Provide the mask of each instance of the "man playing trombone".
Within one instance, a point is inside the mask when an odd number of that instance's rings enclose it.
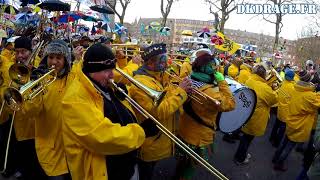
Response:
[[[129,94],[132,98],[161,123],[170,131],[174,132],[176,128],[176,121],[178,117],[179,109],[187,99],[187,92],[190,92],[191,88],[191,82],[186,78],[177,86],[170,85],[169,79],[164,72],[167,67],[167,62],[168,58],[166,54],[166,48],[165,44],[154,44],[144,49],[142,56],[144,63],[138,70],[134,72],[134,79],[138,81],[148,88],[157,91],[166,92],[165,96],[156,103],[144,90],[135,86],[131,86],[129,90]],[[147,138],[142,146],[140,150],[140,157],[141,161],[139,164],[140,180],[148,180],[152,179],[153,170],[156,163],[158,161],[173,155],[174,144],[172,142],[165,134],[159,132],[157,135]],[[138,120],[143,121],[144,119],[139,113]]]
[[[113,79],[113,70],[116,66],[116,59],[110,48],[100,43],[91,46],[86,52],[84,56],[82,71],[76,73],[76,77],[70,85],[62,101],[63,133],[63,137],[68,165],[73,180],[94,179],[100,180],[105,179],[129,179],[132,174],[132,166],[128,167],[129,162],[123,162],[120,170],[119,167],[111,163],[112,160],[120,160],[109,156],[125,154],[139,148],[145,140],[144,128],[135,123],[135,118],[133,114],[118,98],[113,90],[110,86]],[[146,132],[146,136],[150,135]]]

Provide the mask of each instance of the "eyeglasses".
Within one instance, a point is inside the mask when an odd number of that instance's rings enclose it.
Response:
[[[116,59],[106,59],[108,60],[100,61],[92,62],[88,62],[88,64],[101,64],[106,65],[108,65],[106,66],[111,65],[116,63]]]

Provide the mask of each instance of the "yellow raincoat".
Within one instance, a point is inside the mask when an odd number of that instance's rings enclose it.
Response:
[[[104,116],[103,101],[103,97],[95,88],[89,79],[82,73],[77,73],[77,75],[69,87],[62,101],[62,113],[63,121],[62,128],[64,145],[66,153],[68,165],[73,180],[103,180],[107,179],[107,173],[105,155],[114,155],[127,153],[141,146],[145,138],[144,130],[138,124],[129,124],[126,126],[120,126],[120,124],[114,124],[109,119]]]
[[[277,116],[280,121],[285,122],[288,114],[288,105],[292,96],[293,90],[294,92],[294,87],[295,81],[292,81],[284,80],[280,88],[277,90],[278,94],[278,105]]]
[[[124,66],[119,66],[117,62],[117,67],[119,67],[121,69],[127,74],[131,76],[133,76],[133,72],[137,70],[139,67],[139,66],[131,61]],[[113,70],[114,74],[114,78],[115,82],[119,83],[120,82],[128,85],[131,84],[129,80],[128,80],[117,71],[115,70]]]
[[[9,69],[12,64],[12,62],[8,59],[5,57],[0,55],[1,61],[2,62],[0,66],[0,72],[3,79],[3,83],[0,87],[0,106],[2,105],[3,101],[3,94],[4,90],[8,87],[11,80],[10,76],[9,75]],[[0,124],[1,124],[8,120],[9,116],[12,112],[11,111],[5,104],[4,107],[4,108],[1,114],[0,119]]]
[[[11,60],[12,59],[14,55],[14,51],[13,50],[9,50],[5,48],[1,51],[1,54],[0,55],[5,57],[9,60]]]
[[[246,84],[244,83],[248,80],[252,73],[252,69],[249,65],[245,64],[242,64],[240,67],[240,72],[238,78],[238,82],[242,84]]]
[[[214,103],[210,100],[202,100],[203,104],[201,105],[193,100],[192,100],[191,104],[192,108],[197,115],[207,124],[211,126],[216,128],[216,120],[218,112],[232,111],[235,107],[235,102],[232,94],[229,88],[229,86],[224,80],[218,84],[218,87],[214,87],[211,85],[206,85],[198,89],[201,90],[200,91],[217,100],[221,101],[221,105],[217,109]],[[215,135],[215,131],[210,128],[203,125],[199,123],[195,120],[191,118],[188,114],[184,112],[180,117],[179,128],[179,136],[186,142],[193,145],[198,146],[208,145],[212,143]]]
[[[47,92],[41,97],[42,102],[41,102],[39,107],[35,107],[39,110],[35,123],[35,140],[36,150],[39,162],[47,175],[50,176],[56,176],[68,173],[68,169],[65,155],[65,151],[63,146],[62,133],[62,123],[63,117],[61,116],[63,111],[61,102],[67,88],[70,84],[74,78],[74,74],[70,73],[61,79],[56,80],[47,88]]]
[[[294,90],[288,108],[289,110],[287,114],[286,125],[286,134],[291,141],[298,142],[305,142],[309,140],[311,131],[315,120],[317,115],[318,109],[320,106],[320,94],[314,92],[315,88],[316,87],[308,85],[300,81],[294,85]]]
[[[144,85],[154,90],[159,91],[166,91],[166,95],[158,106],[153,106],[153,101],[144,91],[140,89],[135,86],[131,86],[129,90],[129,95],[139,104],[152,115],[170,131],[174,133],[176,126],[175,122],[177,119],[176,115],[179,109],[186,100],[187,99],[187,95],[185,91],[179,87],[176,87],[171,85],[167,86],[162,86],[166,83],[160,83],[161,80],[160,73],[158,73],[147,71],[152,77],[145,75],[137,75],[133,77]],[[142,160],[147,162],[160,160],[169,157],[173,154],[173,144],[171,140],[163,133],[159,133],[158,135],[151,137],[147,138],[142,146],[140,150],[140,157]],[[141,114],[137,113],[138,120],[141,121],[145,119]]]
[[[265,132],[270,112],[270,107],[277,103],[278,99],[276,92],[274,92],[271,88],[271,87],[266,84],[266,80],[255,74],[252,74],[252,75],[249,80],[246,81],[245,85],[252,89],[256,92],[257,97],[257,101],[256,106],[254,112],[252,116],[248,122],[242,129],[243,132],[250,135],[257,136],[262,136]]]
[[[233,79],[237,81],[239,73],[239,69],[236,65],[232,64],[228,67],[228,76],[232,77]]]
[[[296,72],[294,76],[294,81],[297,82],[300,80],[300,77]]]
[[[191,66],[190,62],[184,62],[181,67],[180,70],[180,78],[183,78],[190,75],[192,71],[192,64]]]

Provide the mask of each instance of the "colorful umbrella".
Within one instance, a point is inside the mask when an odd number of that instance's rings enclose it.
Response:
[[[216,35],[213,35],[211,38],[211,42],[215,44],[216,45],[222,45],[224,42],[223,38]]]
[[[197,34],[198,37],[205,38],[205,39],[210,37],[210,33],[208,32],[202,31],[198,31]]]
[[[183,30],[181,34],[185,36],[193,36],[193,34],[191,30]]]
[[[13,14],[13,15],[18,13],[20,11],[13,6],[11,5],[0,5],[3,10],[1,11],[8,14]]]
[[[71,22],[77,21],[77,20],[81,19],[81,15],[77,14],[65,14],[58,17],[58,22],[66,23]]]
[[[7,34],[5,30],[1,29],[0,30],[0,38],[7,38]]]
[[[150,30],[154,28],[150,25],[146,25],[148,26],[145,26],[145,30]]]

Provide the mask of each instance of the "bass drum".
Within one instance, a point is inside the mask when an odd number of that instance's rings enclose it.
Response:
[[[244,126],[251,117],[255,109],[257,99],[256,97],[256,93],[251,89],[243,85],[228,77],[224,78],[229,85],[231,92],[232,92],[235,99],[236,105],[234,110],[227,112],[223,112],[219,114],[217,122],[217,126],[220,131],[224,133],[231,134],[234,132],[236,132]]]

